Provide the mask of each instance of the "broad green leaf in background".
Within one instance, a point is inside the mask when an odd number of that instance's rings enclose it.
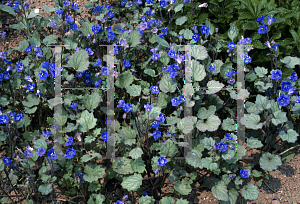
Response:
[[[189,203],[186,199],[180,198],[181,199],[177,199],[176,204],[189,204]]]
[[[0,11],[1,11],[10,15],[15,16],[15,10],[10,6],[4,5],[0,5]]]
[[[175,14],[176,13],[182,10],[182,9],[184,5],[185,4],[181,4],[177,5],[174,9]]]
[[[145,163],[143,159],[140,157],[140,158],[133,160],[130,161],[131,167],[134,171],[135,172],[140,173],[142,174],[146,169],[145,170],[146,165],[143,163]]]
[[[177,83],[172,81],[174,80],[168,75],[170,74],[165,74],[160,81],[159,85],[159,89],[163,92],[166,93],[170,92],[171,93],[175,92],[177,85]]]
[[[222,129],[226,131],[232,131],[236,130],[237,127],[236,126],[235,122],[232,118],[228,118],[228,117],[224,120],[223,121],[223,122],[221,126]]]
[[[103,178],[103,176],[105,173],[105,169],[100,166],[101,165],[89,163],[88,164],[84,166],[84,174],[83,179],[86,181],[92,183],[90,182],[97,181],[99,179]]]
[[[202,159],[201,160],[202,155],[201,151],[197,150],[198,149],[193,149],[193,150],[188,152],[186,157],[185,158],[186,162],[190,165],[196,168],[200,168],[201,169],[203,168],[203,164]]]
[[[34,145],[34,148],[37,149],[41,147],[44,147],[47,151],[47,142],[46,144],[45,139],[41,138],[42,139],[35,140],[33,141]]]
[[[292,129],[287,130],[287,133],[284,132],[286,131],[281,131],[280,130],[279,135],[282,140],[282,141],[286,141],[290,143],[295,143],[297,140],[297,138],[299,135],[297,132]]]
[[[143,196],[139,198],[139,204],[154,204],[155,203],[155,199],[152,197],[154,196],[150,196],[146,195],[148,196]]]
[[[237,36],[239,31],[238,30],[236,26],[234,26],[236,25],[232,23],[231,25],[230,23],[230,28],[228,32],[228,37],[232,40],[230,41],[234,41],[234,40]]]
[[[99,92],[94,92],[90,95],[86,95],[83,100],[83,103],[86,108],[90,111],[91,111],[96,108],[97,108],[100,102],[100,96]]]
[[[183,131],[184,134],[187,134],[191,132],[194,128],[194,123],[192,118],[190,117],[184,117],[184,119],[183,117],[177,125],[177,128],[182,131]]]
[[[94,117],[93,113],[89,113],[86,109],[83,113],[82,111],[80,118],[79,117],[78,122],[81,126],[81,127],[79,126],[80,131],[83,132],[87,132],[96,126],[96,121],[98,120]]]
[[[155,71],[152,69],[146,69],[145,68],[144,73],[153,77],[156,77],[158,75],[155,75]]]
[[[219,126],[221,123],[221,121],[218,116],[212,115],[208,117],[206,122],[203,121],[205,120],[200,120],[198,121],[196,126],[198,130],[201,130],[199,131],[203,132],[207,131],[212,132],[216,131],[219,127]]]
[[[260,159],[259,163],[261,168],[267,171],[272,171],[277,169],[278,167],[278,166],[282,165],[282,162],[280,156],[272,154],[268,152],[267,153],[263,153],[263,154]]]
[[[203,145],[204,148],[208,150],[211,150],[214,144],[215,144],[215,140],[213,138],[209,138],[205,137],[202,141]]]
[[[168,64],[170,60],[169,56],[166,54],[162,52],[160,52],[159,55],[159,59],[164,65],[168,65]]]
[[[214,27],[212,23],[210,21],[206,20],[205,23],[206,26],[209,27],[209,34],[212,35],[214,34]]]
[[[206,94],[214,94],[220,91],[224,86],[224,84],[214,80],[212,80],[207,83],[208,90],[206,90]]]
[[[265,76],[267,76],[265,75],[269,72],[268,71],[266,68],[262,67],[257,67],[255,68],[254,68],[256,75],[261,78]]]
[[[266,110],[270,108],[271,107],[271,103],[269,103],[268,97],[265,97],[259,94],[256,97],[255,105],[256,104],[257,106],[256,107],[261,110]]]
[[[119,75],[116,81],[115,85],[120,88],[124,88],[130,85],[133,81],[133,76],[130,70],[128,70],[124,72]]]
[[[128,86],[126,88],[127,93],[131,94],[129,95],[132,96],[140,96],[141,92],[141,87],[142,86],[138,85],[132,84],[134,85]]]
[[[285,64],[286,64],[285,67],[290,68],[295,68],[295,65],[300,65],[300,58],[296,57],[287,56],[282,59],[280,59],[281,62]]]
[[[142,183],[142,179],[143,179],[141,175],[136,173],[133,173],[135,174],[127,177],[124,177],[122,182],[121,185],[123,188],[129,191],[137,191],[137,189],[141,187]]]
[[[92,194],[89,199],[87,203],[88,204],[101,204],[105,202],[105,196],[101,194]]]
[[[140,32],[138,31],[132,31],[129,35],[129,40],[127,41],[131,43],[130,47],[134,47],[139,44],[141,43],[141,41]]]
[[[83,34],[83,35],[87,37],[89,33],[90,35],[92,32],[92,26],[94,26],[94,23],[84,22],[81,27],[80,29]]]
[[[254,148],[261,148],[263,145],[260,140],[257,139],[259,138],[255,138],[251,136],[250,138],[247,138],[247,147]]]
[[[76,71],[81,72],[82,72],[88,69],[89,64],[89,60],[88,52],[84,50],[79,50],[81,51],[76,51],[75,53],[71,55],[68,61],[68,62],[67,66],[70,67],[74,68]]]
[[[178,153],[178,148],[171,139],[168,139],[162,146],[159,153],[161,156],[170,157],[172,158],[173,157]]]
[[[174,189],[179,193],[182,195],[188,195],[192,190],[191,185],[190,185],[192,181],[190,182],[189,183],[187,176],[183,181],[179,181],[174,185]]]
[[[198,118],[203,120],[208,118],[210,116],[215,114],[216,110],[216,106],[212,105],[210,106],[209,106],[208,110],[204,107],[202,107],[198,110],[197,115]]]
[[[18,47],[13,47],[14,49],[22,52],[28,47],[29,47],[29,44],[27,40],[25,39],[22,41],[21,41]]]
[[[38,191],[42,193],[42,195],[47,195],[53,190],[52,185],[53,184],[43,184],[39,186]]]
[[[27,97],[27,101],[22,101],[22,104],[25,106],[30,108],[30,107],[38,105],[40,101],[39,97],[38,99],[34,94],[29,94]]]
[[[170,46],[169,43],[165,40],[159,37],[156,37],[156,41],[160,46],[165,47],[169,47]]]
[[[242,190],[242,194],[245,199],[250,200],[257,200],[259,195],[259,191],[257,190],[257,186],[256,186],[252,184],[249,184],[245,186]]]
[[[195,59],[199,60],[203,60],[207,58],[208,57],[208,53],[206,47],[205,47],[201,45],[195,45],[197,46],[192,46],[191,49],[191,57],[192,55]]]
[[[122,126],[122,129],[119,129],[118,134],[119,132],[119,136],[123,139],[124,144],[129,145],[135,144],[136,142],[137,131],[132,129],[131,127],[126,127]]]
[[[143,153],[142,149],[139,147],[137,147],[133,149],[129,152],[129,156],[134,159],[136,159],[140,158]]]
[[[229,199],[227,187],[224,182],[221,182],[213,186],[211,190],[213,194],[213,196],[219,200],[224,201],[228,201]]]
[[[250,113],[252,114],[245,114],[244,119],[244,124],[246,128],[257,130],[262,128],[263,123],[260,123],[260,116],[256,114]],[[242,119],[241,121],[243,121]]]
[[[159,202],[159,204],[175,204],[175,200],[171,197],[167,196],[169,197],[163,197]]]
[[[196,60],[192,60],[192,73],[193,81],[201,81],[205,78],[206,74],[204,66],[197,61]]]
[[[43,41],[44,44],[47,45],[52,44],[56,44],[57,43],[57,39],[58,39],[57,35],[48,35],[50,36],[46,36]]]
[[[149,115],[149,119],[150,119],[158,117],[161,112],[161,108],[159,107],[153,107],[150,112]]]
[[[288,120],[286,116],[286,112],[284,112],[280,110],[279,110],[274,113],[273,114],[275,118],[272,118],[272,122],[276,127],[279,123],[280,124],[287,122]]]
[[[57,9],[55,8],[50,7],[43,5],[42,5],[43,10],[47,12],[53,12]]]
[[[178,17],[175,23],[176,25],[180,25],[184,24],[187,20],[187,17],[185,16],[183,16],[179,18]]]

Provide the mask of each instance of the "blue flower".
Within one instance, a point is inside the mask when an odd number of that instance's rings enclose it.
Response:
[[[62,15],[64,11],[64,9],[60,10],[58,9],[55,11],[59,18],[61,19],[62,17]]]
[[[36,154],[38,155],[36,156],[42,157],[44,153],[45,154],[46,153],[46,149],[44,147],[40,147],[39,149],[38,147]]]
[[[225,140],[233,140],[233,137],[230,136],[230,133],[225,133]]]
[[[124,108],[125,107],[125,103],[124,99],[119,101],[119,105],[117,105],[117,108]]]
[[[109,74],[109,72],[108,67],[102,67],[101,70],[102,75],[105,76]]]
[[[85,84],[86,85],[91,84],[91,78],[84,78],[83,81]]]
[[[116,35],[112,32],[109,32],[107,36],[107,38],[110,40],[108,41],[113,40],[114,40],[115,36]]]
[[[141,195],[146,196],[147,196],[147,190],[144,190],[143,194]]]
[[[195,33],[193,34],[192,39],[194,39],[196,42],[199,41],[200,38],[200,34],[199,33]],[[202,29],[202,28],[201,28]],[[202,31],[202,30],[201,31]]]
[[[137,4],[140,5],[143,3],[142,0],[136,0]]]
[[[230,78],[228,81],[229,84],[233,85],[235,83],[235,79],[234,78]]]
[[[129,60],[124,60],[123,62],[123,66],[128,67],[132,66],[131,65],[131,62],[130,64]]]
[[[70,5],[70,1],[66,0],[67,1],[63,1],[64,6],[68,7]]]
[[[155,174],[158,174],[159,170],[159,169],[158,167],[155,171]]]
[[[101,66],[102,60],[100,60],[102,59],[98,60],[93,64],[96,66],[102,67]]]
[[[246,38],[245,40],[245,44],[251,44],[252,43],[252,39],[250,38]]]
[[[229,50],[233,50],[235,47],[235,43],[231,42],[229,42],[227,46],[229,49]]]
[[[162,7],[166,7],[167,5],[166,1],[164,0],[162,0],[159,2],[161,8]]]
[[[65,18],[66,24],[70,24],[70,23],[74,22],[74,21],[72,16],[66,15]]]
[[[258,17],[257,20],[259,22],[263,24],[264,24],[264,19],[265,15],[261,15],[261,17]]]
[[[167,163],[167,158],[166,158],[163,156],[162,156],[158,159],[157,163],[158,165],[163,166]]]
[[[45,138],[47,138],[53,133],[51,131],[47,130],[48,131],[43,130],[42,133],[43,133]]]
[[[3,159],[3,160],[5,164],[5,165],[9,165],[11,162],[10,158],[8,157],[6,158]]]
[[[228,71],[225,73],[225,77],[226,76],[230,78],[233,76],[234,77],[236,73],[237,75],[237,72],[236,72],[232,70],[233,71]]]
[[[166,121],[165,120],[164,115],[164,113],[160,113],[158,117],[156,117],[156,119],[162,122]]]
[[[75,110],[77,109],[78,103],[75,103],[70,106],[70,107]]]
[[[178,97],[179,103],[181,103],[185,102],[185,97],[184,96],[180,96]]]
[[[73,139],[73,138],[71,135],[68,139],[67,137],[67,141],[65,143],[66,146],[69,146],[74,144]]]
[[[8,80],[10,75],[9,72],[10,71],[5,71],[3,74],[3,78]]]
[[[87,71],[83,71],[85,72],[83,73],[85,77],[90,77],[91,76],[91,72]]]
[[[290,100],[289,96],[287,96],[283,94],[282,93],[278,99],[278,103],[282,106],[287,106],[288,105]]]
[[[18,62],[17,61],[16,66],[18,72],[23,70],[24,68],[24,64],[22,62]]]
[[[127,0],[124,0],[121,4],[121,5],[125,5],[127,2]]]
[[[168,55],[170,58],[174,58],[176,54],[176,51],[171,49],[170,49],[168,53]]]
[[[148,105],[144,105],[144,109],[145,108],[147,113],[150,113],[151,109],[155,106],[151,105],[147,104]]]
[[[107,14],[109,18],[115,17],[114,16],[114,12],[111,10],[109,10]]]
[[[50,152],[49,150],[47,155],[50,161],[55,160],[57,160],[57,151],[54,151],[53,147],[52,149],[51,147]]]
[[[66,154],[66,158],[71,159],[74,157],[75,153],[75,149],[71,148],[68,148],[66,151],[65,156]]]
[[[117,200],[114,204],[123,204],[125,203],[119,200]]]
[[[271,73],[271,79],[274,80],[278,81],[280,78],[281,80],[282,74],[281,70],[273,70]]]
[[[240,174],[242,178],[246,178],[249,177],[249,174],[247,169],[241,169],[240,172]]]
[[[27,89],[30,91],[34,91],[35,85],[35,84],[30,83],[27,85]]]
[[[92,32],[94,33],[98,33],[101,28],[102,27],[98,24],[93,26],[92,27]]]
[[[125,108],[124,106],[124,111],[127,113],[131,111],[133,108],[132,109],[132,104],[130,103],[126,103]]]
[[[267,26],[265,25],[260,25],[259,30],[258,28],[258,33],[261,34],[265,34],[267,31]]]
[[[298,81],[297,80],[297,75],[294,71],[293,73],[292,71],[291,76],[288,77],[288,79],[293,81],[294,82]]]
[[[151,57],[152,60],[157,61],[159,58],[159,54],[157,53],[153,53]]]
[[[270,47],[275,50],[276,52],[279,44],[280,43],[276,44],[275,44]]]
[[[158,129],[160,123],[157,121],[155,122],[153,122],[152,127],[156,129]]]
[[[25,150],[24,153],[24,157],[27,158],[27,159],[32,157],[34,155],[30,152],[32,151],[29,151]]]
[[[161,137],[161,131],[157,130],[155,130],[153,134],[154,139],[159,139],[157,138]]]
[[[99,79],[98,81],[94,82],[95,87],[101,86],[101,80]]]
[[[210,65],[209,68],[210,71],[212,72],[216,70],[216,66]]]
[[[293,88],[291,82],[283,82],[282,81],[281,86],[282,91],[287,92],[289,92],[290,89]]]
[[[41,72],[39,74],[40,79],[42,80],[46,80],[46,79],[48,75],[47,71],[43,70],[41,70]]]
[[[176,97],[172,99],[171,98],[172,106],[177,106],[179,103],[178,98]]]
[[[84,173],[80,174],[77,174],[77,176],[80,180],[81,183],[84,183],[84,178],[83,180]]]
[[[274,21],[275,23],[276,19],[272,17],[271,19],[269,16],[267,17],[268,25],[271,25]]]
[[[85,48],[85,51],[88,51],[88,55],[93,55],[94,53],[91,48]]]
[[[151,93],[154,94],[158,94],[159,92],[158,86],[151,86],[150,89]]]
[[[219,144],[218,142],[217,149],[223,152],[225,152],[227,149],[227,144],[222,142],[220,142]]]
[[[104,141],[108,141],[110,136],[107,132],[106,130],[105,133],[104,131],[101,135],[101,137]]]
[[[201,33],[207,35],[209,34],[209,27],[208,27],[204,25],[201,27]]]
[[[71,6],[74,10],[75,10],[79,9],[78,4],[77,5],[74,1]]]

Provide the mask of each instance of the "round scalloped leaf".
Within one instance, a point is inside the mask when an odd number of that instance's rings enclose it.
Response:
[[[186,200],[182,198],[178,199],[177,198],[176,204],[188,204],[190,203]]]
[[[228,32],[228,37],[232,40],[230,41],[234,41],[234,40],[237,36],[239,31],[237,27],[236,28],[235,24],[230,24],[230,28]]]
[[[204,120],[200,120],[198,121],[196,126],[198,130],[201,130],[199,131],[203,132],[207,131],[212,132],[216,131],[219,127],[220,123],[221,125],[221,120],[217,117],[219,116],[211,115],[211,117],[210,115],[205,123]]]
[[[155,203],[155,199],[152,197],[154,196],[150,196],[146,195],[148,196],[143,196],[139,198],[139,204],[154,204]]]
[[[38,191],[42,193],[42,195],[47,195],[53,190],[52,185],[53,184],[47,184],[49,185],[45,184],[43,184],[39,186]]]
[[[242,190],[242,195],[243,195],[245,199],[250,200],[254,200],[258,199],[259,193],[258,189],[257,191],[257,186],[256,186],[252,184],[249,184],[245,186]]]
[[[247,138],[247,147],[254,148],[261,148],[263,145],[260,140],[257,139],[259,138],[255,138],[251,136],[250,138]]]
[[[256,75],[261,78],[265,76],[268,72],[268,70],[266,68],[262,67],[257,67],[255,68],[254,68]]]
[[[130,85],[133,81],[133,76],[130,70],[128,70],[124,72],[119,75],[116,81],[115,85],[120,88],[124,88]]]
[[[244,124],[246,128],[253,129],[255,130],[262,129],[262,127],[263,123],[260,123],[260,116],[252,113],[250,114],[245,114],[244,120]],[[240,121],[243,122],[243,120]]]
[[[193,151],[188,152],[186,157],[185,158],[187,163],[192,166],[196,168],[198,168],[202,169],[203,167],[203,163],[201,158],[202,154],[199,150],[195,149],[191,150]]]
[[[229,199],[227,187],[224,182],[221,182],[213,186],[211,190],[213,194],[213,196],[219,200],[224,201],[228,201]]]
[[[208,56],[207,50],[204,46],[200,45],[195,45],[197,46],[192,46],[191,51],[191,57],[192,55],[195,59],[199,60],[203,60],[207,58]]]
[[[141,92],[141,87],[142,86],[138,85],[132,84],[134,85],[128,86],[126,88],[127,93],[131,94],[129,95],[132,96],[140,96]]]
[[[196,60],[192,60],[192,71],[193,81],[201,81],[205,78],[206,74],[204,66],[197,61]]]
[[[76,121],[80,124],[79,130],[82,132],[88,132],[88,131],[96,126],[96,121],[98,120],[94,117],[93,113],[89,113],[86,109],[83,113],[82,111],[80,118]]]
[[[269,109],[271,107],[271,103],[269,103],[268,97],[265,97],[259,94],[256,96],[256,99],[255,104],[256,104],[258,109],[263,110]]]
[[[264,153],[261,157],[259,163],[260,163],[260,167],[265,170],[268,171],[272,171],[277,169],[278,167],[278,166],[282,165],[282,162],[280,156],[276,155],[274,155],[268,152],[269,153]]]
[[[87,203],[88,204],[101,204],[105,202],[105,196],[101,194],[92,194]],[[94,200],[95,198],[95,202]]]
[[[223,122],[221,126],[222,129],[226,131],[233,131],[237,129],[235,128],[237,128],[235,123],[233,119],[231,118],[225,118],[227,119],[223,120]]]
[[[70,67],[74,68],[76,71],[81,72],[82,72],[88,69],[89,64],[89,60],[88,52],[84,50],[79,50],[81,51],[77,51],[69,57],[68,63],[67,66]]]
[[[287,130],[287,133],[284,132],[286,131],[280,131],[279,136],[281,137],[282,141],[286,141],[290,143],[295,143],[297,139],[297,138],[299,135],[297,132],[292,129]]]
[[[113,161],[112,166],[113,170],[118,173],[121,174],[125,175],[128,174],[133,173],[134,171],[131,167],[130,161],[132,160],[130,159],[129,159],[125,157],[126,158],[118,158]]]
[[[220,91],[224,86],[224,84],[214,80],[212,80],[207,83],[208,90],[206,90],[206,94],[214,94]]]
[[[187,20],[187,17],[185,16],[181,16],[183,17],[178,18],[175,23],[177,24],[175,25],[180,25],[184,24]]]
[[[175,156],[178,152],[178,148],[171,139],[168,139],[162,146],[160,149],[159,155],[160,153],[161,157],[162,155],[166,157],[171,157],[171,158]]]
[[[129,156],[134,159],[136,159],[140,158],[143,153],[142,149],[139,147],[137,147],[133,149],[129,152]]]
[[[129,191],[137,191],[137,189],[141,187],[142,183],[142,179],[143,179],[141,175],[136,173],[135,174],[128,177],[123,178],[123,180],[121,184],[121,186],[125,189]]]
[[[274,118],[272,118],[272,122],[276,127],[279,123],[280,124],[287,122],[288,120],[286,116],[286,112],[284,112],[280,110],[279,110],[274,113],[272,114],[276,117]]]
[[[192,190],[190,183],[187,179],[187,177],[182,181],[180,181],[175,184],[174,187],[175,190],[182,195],[188,195]]]
[[[295,65],[300,65],[300,58],[296,57],[287,56],[282,59],[280,59],[281,62],[285,64],[286,64],[285,67],[290,68],[295,68]]]
[[[163,197],[159,202],[159,204],[174,204],[175,202],[175,200],[171,197]]]
[[[172,81],[174,80],[167,74],[165,74],[162,78],[159,84],[159,88],[162,92],[166,93],[170,92],[171,93],[175,92],[177,85],[177,83]]]

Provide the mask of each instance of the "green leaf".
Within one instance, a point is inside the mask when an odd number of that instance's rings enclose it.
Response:
[[[118,134],[119,132],[119,136],[123,139],[124,144],[129,145],[135,144],[136,142],[137,131],[132,129],[131,127],[124,127],[123,125],[122,129],[119,129]]]
[[[89,113],[86,109],[83,113],[82,111],[80,118],[78,119],[78,123],[82,126],[79,126],[80,131],[83,132],[88,132],[88,131],[96,126],[96,121],[98,120],[94,117],[93,113]]]
[[[169,56],[166,54],[162,52],[160,52],[159,55],[159,59],[164,65],[168,65],[168,64],[170,60]]]
[[[193,81],[201,81],[205,78],[206,74],[204,66],[197,61],[196,60],[192,60],[192,71]]]
[[[0,105],[3,106],[7,106],[9,103],[6,98],[2,96],[0,99]]]
[[[201,151],[200,151],[196,149],[191,150],[193,151],[188,152],[186,157],[185,158],[186,162],[190,165],[196,168],[200,168],[201,169],[203,168],[203,164],[202,159],[201,160],[202,155]]]
[[[184,134],[187,134],[191,132],[194,128],[194,123],[192,118],[190,117],[184,117],[184,118],[180,120],[181,121],[177,124],[177,128],[182,131],[183,131]]]
[[[166,118],[167,122],[167,125],[173,125],[179,122],[181,119],[176,117],[171,116]]]
[[[135,174],[128,177],[123,178],[123,180],[121,184],[121,186],[125,189],[129,191],[137,191],[140,187],[142,184],[142,179],[143,179],[141,175],[135,173]]]
[[[252,173],[253,176],[256,177],[261,177],[262,175],[262,173],[256,170],[253,170]]]
[[[236,186],[237,185],[242,185],[243,181],[242,182],[241,177],[236,177],[234,182]]]
[[[275,118],[272,118],[272,122],[276,127],[279,123],[280,124],[287,122],[288,120],[286,116],[286,112],[284,112],[280,110],[277,111],[273,113],[273,114]]]
[[[44,147],[47,151],[47,142],[46,144],[45,139],[37,139],[39,140],[35,140],[33,141],[34,145],[34,148],[37,149],[41,147]]]
[[[128,70],[124,72],[119,75],[116,81],[115,85],[120,88],[124,88],[130,85],[133,81],[133,76],[130,70]]]
[[[87,203],[88,204],[101,204],[105,202],[105,196],[101,194],[92,194],[89,199]],[[94,200],[95,198],[95,202]]]
[[[132,96],[140,96],[141,92],[141,86],[139,85],[134,85],[126,87],[127,93],[128,93]]]
[[[187,20],[187,17],[185,16],[183,16],[179,18],[178,17],[175,23],[176,25],[180,25],[184,24]]]
[[[169,93],[168,92],[172,93],[176,91],[177,83],[172,81],[174,80],[168,75],[170,74],[165,74],[160,81],[159,86],[160,90],[165,93]]]
[[[189,204],[189,203],[186,199],[180,198],[181,199],[177,199],[176,204]]]
[[[214,74],[212,75],[218,75],[216,74],[220,73],[221,68],[224,63],[223,64],[222,60],[218,60],[220,59],[216,60],[213,62],[213,64],[216,68],[216,70],[210,73]],[[208,65],[208,69],[209,71],[209,67]]]
[[[188,195],[192,190],[190,183],[188,180],[188,178],[186,178],[182,181],[178,181],[174,186],[174,189],[179,193],[182,195]]]
[[[94,26],[94,23],[84,22],[81,26],[81,28],[80,29],[84,36],[87,37],[89,33],[90,35],[92,32],[92,26]]]
[[[235,25],[236,24],[230,24],[230,28],[228,32],[228,37],[232,40],[230,41],[234,41],[234,40],[237,36],[239,31]]]
[[[223,119],[223,124],[222,122],[221,128],[226,131],[233,131],[237,129],[235,128],[237,128],[235,123],[234,120],[228,117],[224,120]]]
[[[37,110],[37,106],[36,106],[32,108],[29,108],[25,107],[25,113],[30,114],[36,113],[34,112]]]
[[[145,166],[144,161],[141,157],[139,158],[134,161],[132,160],[130,161],[131,167],[134,171],[135,172],[140,173],[142,174],[146,169],[145,170],[146,164]]]
[[[205,25],[209,27],[209,34],[212,35],[214,34],[214,27],[212,23],[210,21],[206,20],[205,23]]]
[[[90,183],[98,180],[99,179],[103,178],[103,176],[105,173],[105,169],[100,166],[101,165],[89,163],[85,166],[84,167],[84,174],[83,179],[88,182],[90,182]]]
[[[213,186],[211,190],[213,194],[213,196],[219,200],[224,201],[228,201],[229,199],[227,187],[224,182],[221,182]]]
[[[285,67],[290,68],[295,68],[295,65],[300,65],[300,58],[296,57],[287,56],[282,59],[280,59],[281,62],[285,64],[286,64]]]
[[[216,141],[214,139],[205,137],[202,141],[203,144],[205,149],[211,150]]]
[[[57,43],[57,39],[58,39],[57,35],[48,35],[50,36],[46,36],[43,41],[44,44],[47,45],[52,44],[56,44]]]
[[[22,52],[26,49],[29,45],[28,41],[25,39],[22,41],[21,41],[18,47],[13,47],[14,49]]]
[[[255,105],[256,104],[257,106],[256,107],[260,110],[266,110],[270,108],[271,107],[271,103],[269,102],[268,97],[265,97],[259,94],[256,97]]]
[[[140,158],[143,153],[142,149],[139,147],[137,147],[133,149],[129,152],[129,156],[134,159],[136,159]]]
[[[4,171],[5,165],[2,159],[0,161],[0,170],[2,173],[3,169]]]
[[[244,120],[244,124],[246,128],[253,129],[255,130],[262,129],[262,127],[263,123],[260,123],[260,116],[252,113],[250,114],[245,114]]]
[[[212,80],[207,83],[208,90],[206,90],[206,94],[214,94],[220,91],[224,86],[224,84],[214,80]]]
[[[74,54],[70,56],[67,66],[70,67],[74,68],[76,71],[81,72],[82,72],[88,69],[89,65],[89,60],[88,52],[84,50],[79,50],[81,51],[75,51],[75,53]]]
[[[97,157],[98,157],[100,160],[101,156],[99,153],[95,153],[92,155],[86,154],[81,157],[80,160],[82,162],[87,162]]]
[[[156,41],[160,46],[165,47],[169,47],[170,46],[168,42],[164,39],[161,38],[157,36],[156,39]]]
[[[0,11],[4,12],[13,16],[15,16],[15,10],[10,6],[4,5],[0,5]]]
[[[159,202],[159,204],[174,204],[175,202],[175,200],[171,197],[163,197]]]
[[[131,43],[130,47],[134,47],[139,44],[141,43],[140,38],[141,40],[140,33],[139,31],[133,31],[129,34],[129,38],[128,42]]]
[[[193,35],[193,32],[189,29],[184,29],[180,30],[179,34],[183,34],[184,35],[184,39],[191,40]]]
[[[295,143],[297,140],[297,138],[299,135],[297,132],[292,129],[287,130],[287,133],[284,132],[286,131],[280,131],[279,135],[282,140],[282,141],[286,141],[290,143]]]
[[[182,10],[182,9],[184,5],[185,4],[181,4],[177,5],[174,9],[175,14],[176,13]]]
[[[257,67],[255,68],[254,68],[256,75],[261,78],[265,76],[267,76],[265,75],[269,72],[268,71],[266,68],[262,67]]]
[[[156,77],[158,75],[155,75],[155,71],[152,69],[146,69],[145,68],[144,73],[149,75],[153,77]]]
[[[198,118],[203,120],[206,119],[210,116],[215,114],[216,110],[216,106],[212,105],[210,105],[208,109],[208,110],[204,107],[202,107],[198,110],[197,115]]]
[[[27,97],[27,101],[22,101],[22,104],[25,106],[30,108],[30,107],[38,105],[40,101],[39,97],[38,99],[34,94],[29,94]]]
[[[260,159],[259,163],[261,168],[267,171],[272,171],[277,169],[278,167],[278,166],[282,165],[282,163],[281,158],[277,155],[272,154],[268,152],[267,153],[263,153],[263,154]]]
[[[55,8],[50,7],[43,5],[42,5],[43,10],[47,12],[53,12],[57,9]]]
[[[152,197],[154,196],[150,196],[146,195],[148,196],[143,196],[139,198],[139,204],[154,204],[155,203],[155,199]]]
[[[175,143],[171,140],[173,139],[168,139],[162,146],[159,153],[161,156],[170,157],[172,158],[173,157],[178,153],[178,148]]]
[[[252,184],[249,184],[245,186],[242,190],[242,194],[245,199],[250,200],[257,200],[259,195],[259,191],[257,190],[257,186],[256,186]]]
[[[100,102],[100,96],[99,92],[94,92],[90,95],[86,95],[83,100],[83,103],[86,108],[90,111],[93,111],[93,109],[97,108]]]
[[[206,48],[205,47],[201,45],[196,45],[198,46],[192,46],[191,51],[191,57],[192,55],[195,59],[199,60],[203,60],[207,58],[208,57],[208,53]]]
[[[153,107],[150,112],[149,119],[152,119],[158,117],[161,112],[161,108],[159,107]]]
[[[257,139],[259,138],[255,138],[251,136],[250,138],[247,138],[247,147],[254,148],[261,148],[263,145],[260,140]]]
[[[212,115],[211,116],[210,115],[205,123],[204,120],[199,120],[196,125],[197,129],[201,131],[201,132],[205,132],[206,131],[212,132],[216,131],[219,127],[220,123],[221,125],[221,120],[217,117],[219,116]]]
[[[52,185],[53,184],[49,184],[47,185],[43,184],[39,186],[38,191],[42,193],[42,195],[47,195],[53,190]]]

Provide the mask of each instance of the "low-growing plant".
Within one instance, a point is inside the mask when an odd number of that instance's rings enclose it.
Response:
[[[209,3],[196,3],[191,0],[153,0],[121,1],[113,6],[105,4],[101,6],[94,0],[84,5],[89,11],[89,18],[78,20],[81,11],[75,2],[55,0],[55,8],[43,6],[44,10],[54,15],[46,16],[28,10],[29,4],[25,2],[9,2],[0,6],[0,10],[18,18],[19,22],[9,27],[26,32],[25,39],[17,46],[4,51],[5,32],[0,33],[3,47],[0,53],[1,108],[0,117],[0,144],[5,147],[5,154],[0,161],[1,189],[6,196],[0,202],[11,202],[10,192],[14,191],[20,204],[22,196],[28,203],[39,202],[43,199],[56,200],[55,184],[72,200],[88,203],[135,203],[134,191],[140,196],[138,203],[176,203],[189,203],[182,196],[189,195],[193,191],[192,185],[200,181],[202,187],[209,188],[220,203],[236,203],[241,188],[241,196],[247,200],[257,200],[259,193],[258,189],[271,170],[276,170],[282,163],[282,158],[290,157],[290,149],[284,149],[280,155],[276,154],[287,143],[296,143],[299,135],[294,126],[299,119],[300,97],[297,90],[300,84],[296,73],[292,72],[288,77],[281,74],[287,67],[290,71],[300,64],[300,57],[286,56],[278,61],[281,45],[271,40],[269,33],[274,27],[276,20],[272,15],[266,16],[259,12],[256,20],[260,25],[256,28],[255,35],[264,40],[272,65],[266,68],[258,66],[245,75],[245,84],[240,80],[238,74],[244,75],[237,67],[241,60],[245,71],[252,60],[250,52],[257,49],[249,36],[238,38],[239,28],[231,23],[228,32],[222,33],[206,18],[203,25],[193,21],[193,12],[198,9],[205,10]],[[107,198],[107,185],[113,181],[117,182],[127,194],[114,198]],[[252,163],[245,159],[246,147],[261,150],[259,161]],[[8,59],[13,50],[26,53],[25,59],[13,63]],[[239,121],[236,114],[243,106],[236,107],[236,100],[244,100],[246,113]],[[57,101],[57,95],[54,90],[60,82],[54,81],[57,76],[61,76],[61,101]],[[238,124],[240,129],[245,128],[246,144],[237,143],[241,139],[237,131]],[[61,68],[57,63],[53,47],[61,47]],[[166,184],[173,185],[169,194],[163,194],[161,189]],[[248,177],[255,178],[256,185],[248,183]],[[42,28],[47,28],[52,31],[51,36]],[[106,151],[112,147],[113,156]],[[204,176],[199,171],[203,169],[207,172]],[[56,29],[61,35],[52,35]],[[114,96],[107,94],[113,88]],[[190,16],[182,10],[192,12]],[[60,104],[61,110],[54,109]],[[239,47],[244,48],[240,54]],[[20,191],[22,187],[27,191]],[[60,133],[63,137],[57,138]]]

